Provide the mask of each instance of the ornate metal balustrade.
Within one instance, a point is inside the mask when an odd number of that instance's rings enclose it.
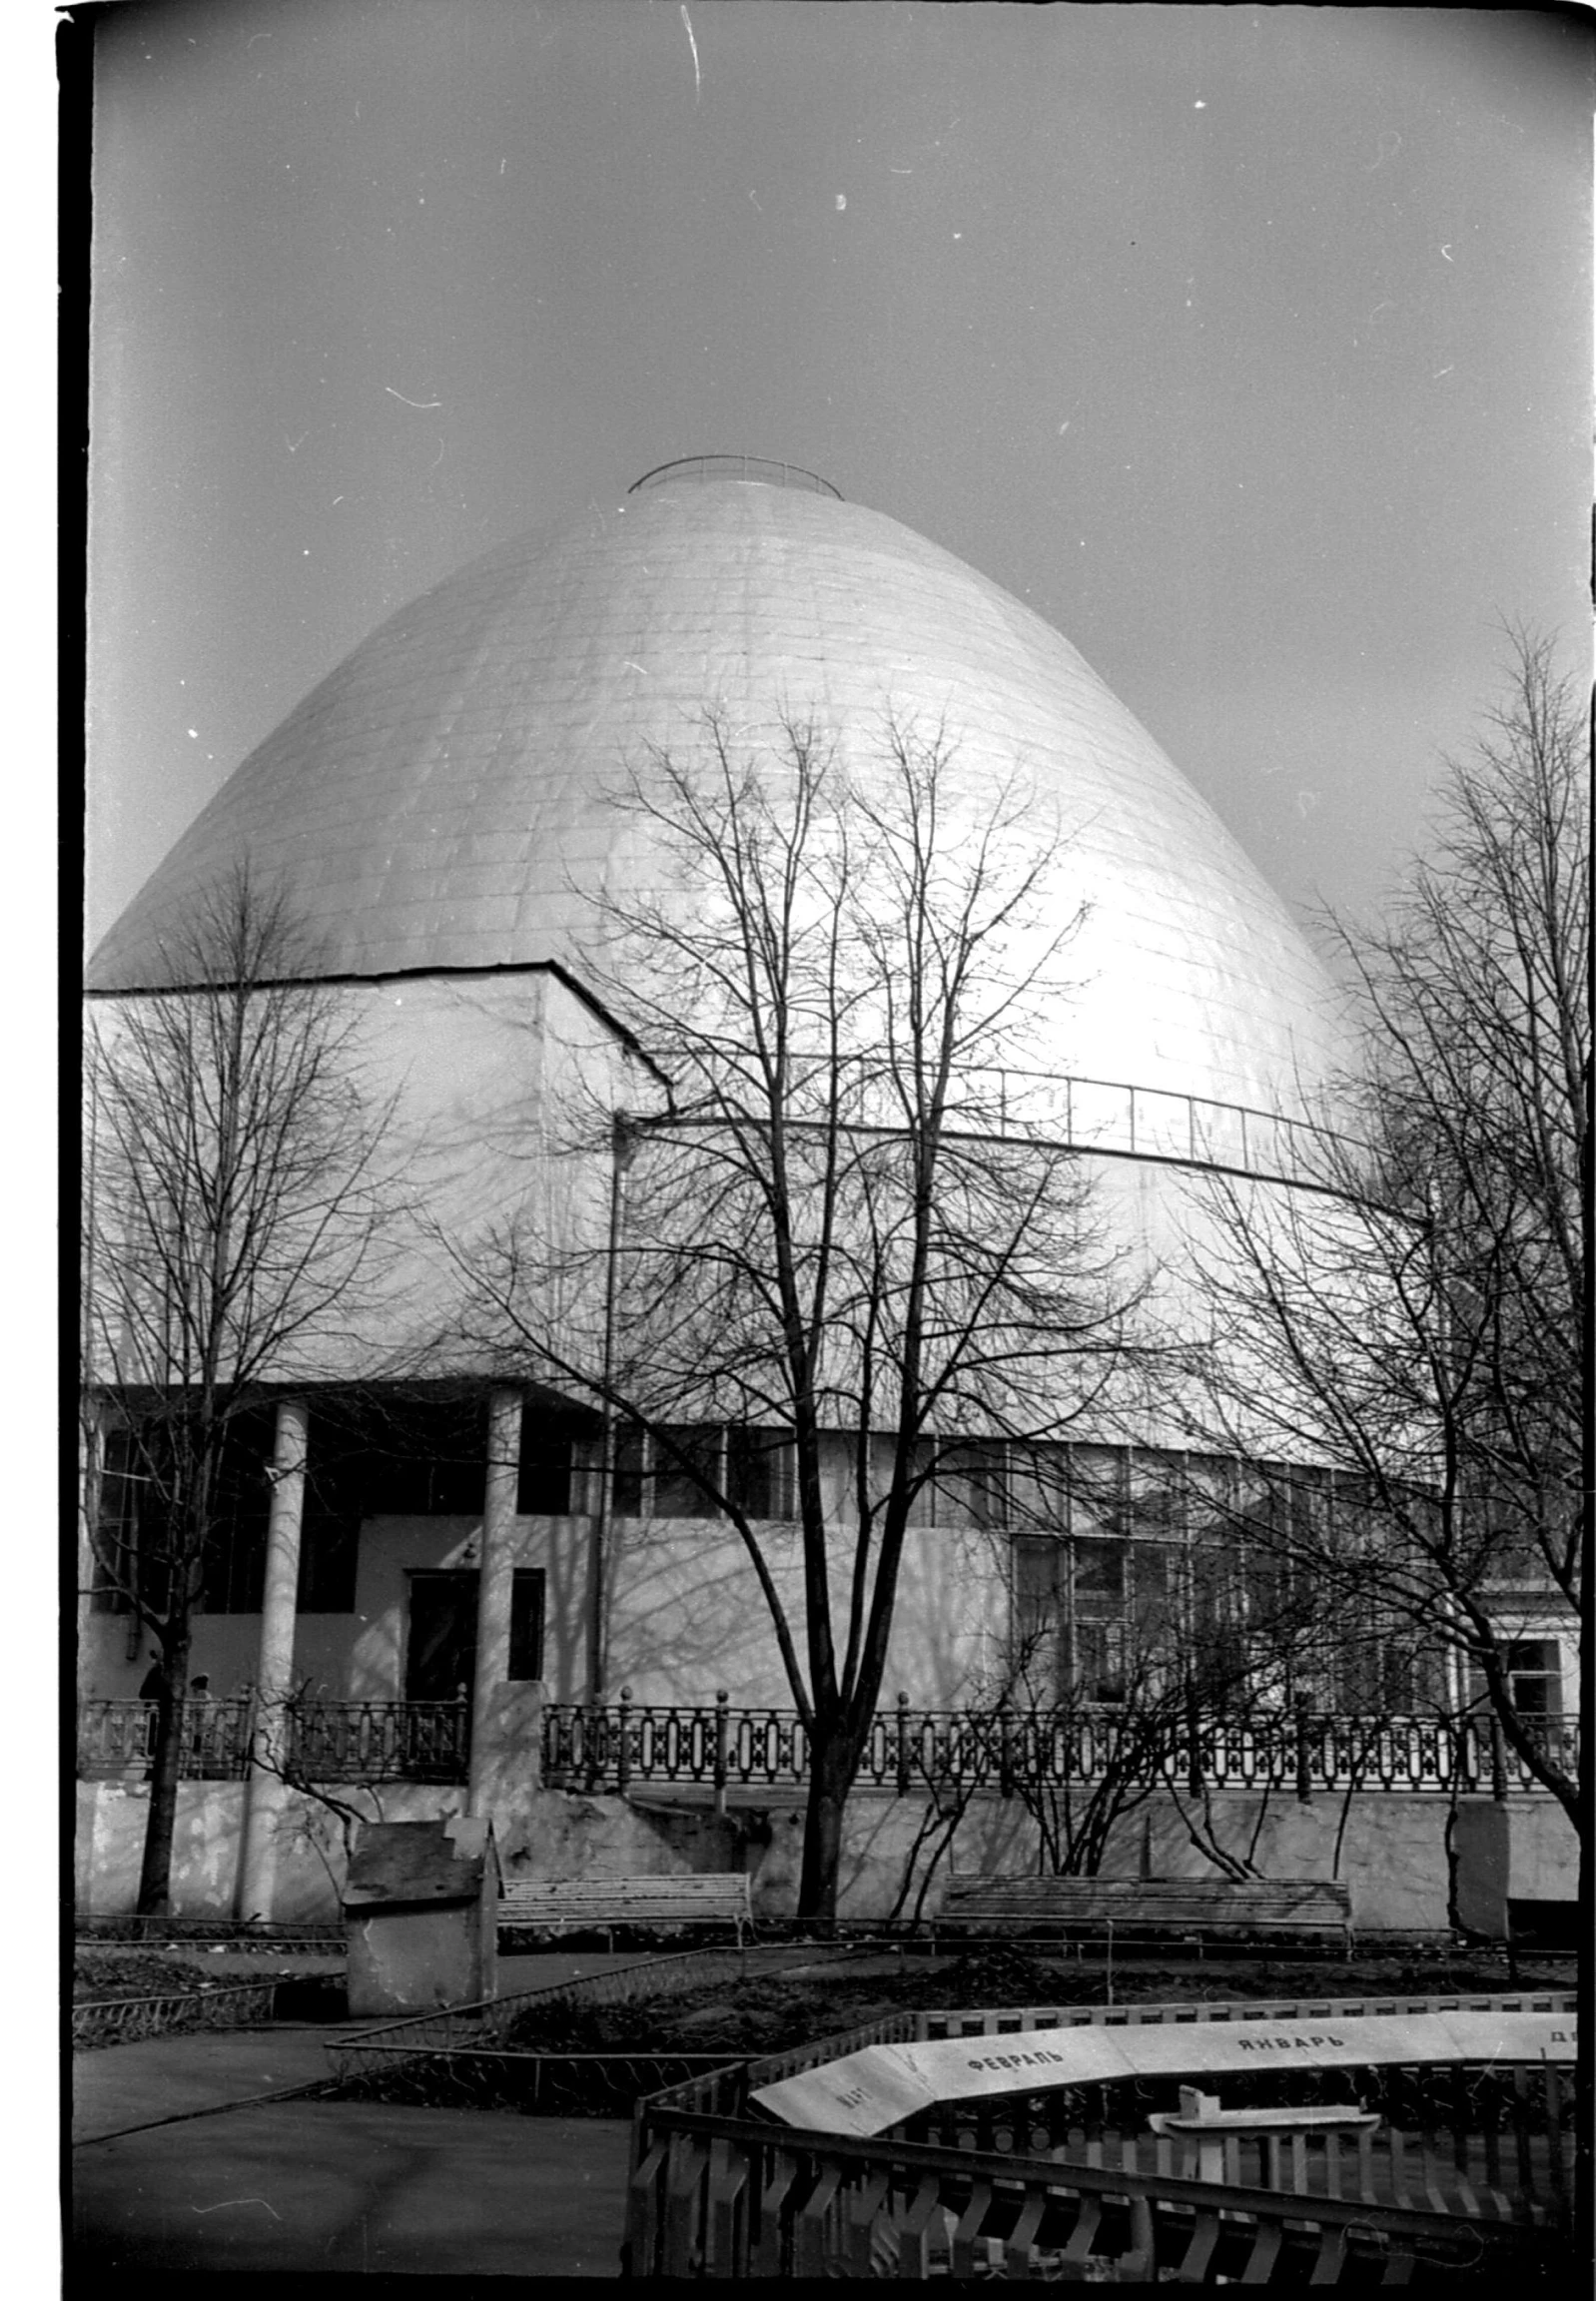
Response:
[[[439,1703],[318,1702],[297,1705],[293,1713],[291,1746],[295,1771],[310,1780],[329,1783],[386,1780],[456,1782],[466,1779],[469,1753],[469,1703],[458,1700]]]
[[[154,1761],[158,1706],[152,1701],[90,1701],[79,1706],[77,1774],[90,1779],[147,1774]],[[252,1704],[245,1698],[185,1703],[180,1728],[180,1770],[184,1779],[240,1779],[246,1772],[253,1721]]]
[[[1491,1720],[1310,1714],[1296,1709],[1240,1720],[1199,1718],[1181,1730],[1157,1758],[1179,1781],[1216,1789],[1288,1789],[1300,1796],[1351,1789],[1443,1793],[1535,1790],[1539,1785]],[[732,1708],[725,1696],[705,1706],[633,1704],[624,1689],[618,1703],[597,1708],[549,1704],[543,1712],[542,1777],[548,1785],[628,1790],[651,1784],[697,1784],[722,1794],[731,1787],[798,1788],[808,1781],[808,1738],[795,1711]],[[973,1785],[1011,1796],[1021,1784],[1092,1783],[1123,1757],[1134,1725],[1110,1713],[931,1711],[913,1709],[902,1695],[893,1711],[877,1713],[860,1769],[858,1783],[914,1796],[929,1789]],[[1571,1771],[1577,1766],[1577,1722],[1571,1717],[1537,1721],[1559,1764]]]
[[[1199,1718],[1172,1738],[1159,1760],[1183,1782],[1215,1789],[1288,1789],[1303,1797],[1322,1791],[1525,1792],[1539,1787],[1492,1720],[1309,1714],[1298,1709],[1234,1720]],[[638,1705],[623,1691],[619,1702],[597,1708],[549,1704],[542,1713],[542,1775],[549,1786],[627,1790],[652,1784],[699,1785],[719,1795],[734,1787],[795,1789],[808,1782],[808,1739],[795,1711],[732,1707],[724,1696],[707,1705]],[[1092,1783],[1123,1757],[1132,1726],[1112,1712],[914,1710],[902,1695],[893,1710],[877,1713],[859,1771],[859,1784],[911,1796],[935,1787],[976,1786],[1012,1796],[1024,1784]],[[296,1704],[290,1726],[290,1770],[317,1782],[462,1781],[470,1757],[468,1703],[320,1702]],[[156,1705],[138,1701],[91,1701],[79,1706],[78,1771],[80,1778],[143,1778],[154,1761]],[[254,1723],[253,1704],[243,1697],[186,1706],[180,1760],[183,1778],[237,1780],[247,1773]],[[1573,1774],[1578,1764],[1578,1722],[1570,1715],[1533,1722],[1559,1766]]]
[[[460,1781],[466,1777],[469,1747],[468,1703],[325,1702],[295,1704],[289,1722],[288,1770],[316,1782]],[[86,1779],[147,1776],[154,1761],[157,1710],[154,1702],[90,1701],[79,1706],[77,1774]],[[254,1702],[243,1697],[186,1707],[182,1728],[179,1768],[184,1779],[242,1779],[247,1772],[255,1722]]]

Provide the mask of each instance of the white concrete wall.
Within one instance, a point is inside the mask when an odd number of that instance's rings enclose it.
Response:
[[[718,1521],[616,1519],[611,1522],[607,1685],[612,1699],[625,1684],[639,1703],[708,1702],[722,1686],[737,1704],[793,1707],[764,1595],[744,1547],[732,1528]],[[908,1533],[884,1685],[887,1703],[904,1690],[917,1707],[956,1707],[1002,1668],[1008,1621],[1007,1565],[983,1536],[946,1528],[918,1528]],[[421,1517],[369,1519],[362,1528],[354,1615],[300,1615],[296,1630],[295,1671],[323,1699],[392,1701],[403,1696],[409,1571],[476,1567],[480,1558],[481,1518]],[[514,1520],[511,1563],[545,1570],[544,1682],[550,1702],[582,1699],[591,1527],[587,1518],[523,1517]],[[244,1691],[255,1675],[259,1615],[197,1617],[192,1670],[209,1672],[216,1698]],[[125,1660],[128,1617],[97,1615],[81,1661],[80,1683],[86,1699],[132,1699],[147,1666],[144,1639],[133,1661]],[[772,1523],[760,1537],[807,1670],[799,1529]],[[834,1630],[841,1650],[854,1539],[840,1527],[831,1540]]]
[[[625,1047],[587,1005],[546,970],[400,978],[339,987],[342,1010],[352,1028],[351,1065],[372,1114],[390,1111],[380,1168],[398,1178],[391,1199],[411,1201],[384,1237],[380,1269],[374,1264],[360,1303],[343,1304],[322,1332],[298,1340],[293,1364],[264,1370],[266,1378],[371,1378],[386,1366],[414,1370],[418,1351],[434,1362],[462,1356],[447,1340],[461,1282],[450,1252],[525,1205],[570,1207],[574,1219],[602,1221],[607,1207],[608,1146],[596,1116],[618,1105],[641,1111],[658,1098]],[[95,1002],[96,1025],[114,1040],[116,1005]]]
[[[637,1703],[708,1702],[723,1687],[734,1704],[793,1707],[767,1602],[745,1547],[733,1528],[714,1521],[621,1519],[612,1523],[614,1565],[606,1679],[612,1697],[626,1684]],[[951,1706],[1001,1666],[1007,1633],[1007,1566],[982,1536],[944,1528],[910,1529],[906,1541],[883,1692],[889,1704],[901,1688],[918,1708]],[[808,1668],[800,1531],[796,1524],[772,1524],[761,1531],[762,1547],[806,1673]],[[843,1526],[832,1533],[830,1548],[833,1634],[841,1667],[854,1545],[853,1531]]]
[[[543,1792],[526,1779],[493,1807],[495,1836],[506,1876],[646,1875],[745,1868],[752,1874],[756,1913],[787,1914],[794,1908],[802,1845],[802,1805],[791,1799],[717,1818],[702,1807],[673,1814],[645,1812],[614,1796]],[[1212,1800],[1211,1820],[1221,1843],[1236,1850],[1251,1846],[1258,1870],[1272,1878],[1339,1878],[1351,1886],[1358,1931],[1444,1931],[1450,1923],[1446,1799],[1395,1792],[1354,1798],[1343,1828],[1340,1801],[1325,1797],[1303,1808],[1289,1795],[1270,1799],[1261,1815],[1255,1794],[1220,1793]],[[99,1782],[77,1785],[76,1900],[81,1915],[123,1915],[134,1909],[148,1797],[143,1784]],[[240,1783],[183,1784],[174,1865],[174,1909],[180,1916],[231,1916],[243,1799]],[[922,1810],[918,1801],[864,1789],[850,1801],[840,1914],[851,1919],[881,1918],[896,1901]],[[289,1800],[278,1844],[276,1918],[336,1918],[346,1861],[337,1820],[297,1794]],[[1577,1883],[1577,1843],[1566,1819],[1550,1799],[1510,1799],[1509,1893],[1534,1899],[1573,1899]],[[1035,1831],[1019,1802],[986,1795],[972,1805],[927,1896],[926,1911],[935,1913],[950,1875],[1035,1873]],[[1192,1846],[1178,1812],[1165,1800],[1129,1817],[1114,1836],[1105,1876],[1213,1877],[1216,1873]],[[402,1784],[376,1793],[338,1792],[377,1820],[422,1819],[461,1811],[462,1789]]]

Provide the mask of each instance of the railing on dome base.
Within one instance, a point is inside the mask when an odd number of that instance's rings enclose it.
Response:
[[[1377,2101],[1388,2123],[1378,2136],[1282,2153],[1278,2189],[1250,2151],[1223,2185],[1176,2176],[1170,2139],[1145,2132],[1147,2101],[1100,2083],[940,2103],[889,2133],[859,2138],[787,2127],[749,2107],[752,2090],[868,2044],[1091,2023],[1175,2023],[1440,2010],[1453,2005],[1571,2011],[1572,1995],[1233,2005],[1028,2008],[994,2012],[898,2014],[851,2033],[679,2084],[640,2102],[635,2113],[623,2273],[630,2276],[1037,2276],[1068,2280],[1355,2284],[1473,2276],[1489,2287],[1568,2268],[1574,2144],[1564,2071],[1551,2067],[1336,2070],[1337,2088]],[[1299,2090],[1304,2071],[1272,2073]]]
[[[656,485],[691,479],[707,482],[726,479],[758,481],[813,492],[840,499],[840,491],[828,481],[807,469],[780,460],[721,451],[678,458],[649,470],[628,488],[629,495]]]
[[[1302,1797],[1351,1789],[1429,1793],[1528,1792],[1540,1787],[1492,1720],[1311,1714],[1298,1709],[1239,1721],[1199,1718],[1172,1747],[1169,1762],[1183,1780],[1221,1790],[1289,1789]],[[808,1739],[796,1711],[732,1707],[724,1695],[708,1705],[635,1705],[624,1688],[617,1703],[600,1707],[546,1705],[542,1725],[542,1779],[549,1786],[629,1792],[648,1785],[701,1785],[720,1795],[733,1786],[798,1790],[808,1779]],[[1112,1713],[918,1711],[900,1694],[895,1710],[877,1713],[857,1778],[858,1785],[902,1794],[978,1782],[1008,1797],[1019,1783],[1089,1782],[1102,1778],[1124,1729]],[[1578,1764],[1577,1720],[1569,1717],[1536,1721],[1558,1763],[1572,1773]]]
[[[315,1701],[296,1704],[291,1712],[287,1772],[316,1783],[463,1782],[469,1767],[469,1703],[459,1700],[439,1703]],[[79,1709],[77,1771],[85,1779],[147,1776],[154,1760],[157,1714],[154,1702],[86,1701]],[[181,1728],[180,1773],[183,1779],[241,1780],[247,1774],[255,1725],[254,1703],[244,1697],[187,1706]]]

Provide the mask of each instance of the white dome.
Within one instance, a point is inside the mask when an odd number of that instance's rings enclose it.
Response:
[[[164,980],[161,945],[194,895],[240,859],[285,884],[333,976],[363,978],[572,961],[585,914],[580,892],[646,869],[605,800],[623,765],[651,744],[682,750],[708,704],[742,727],[768,726],[783,706],[820,720],[863,761],[889,707],[906,722],[946,723],[975,789],[1020,768],[1071,836],[1060,883],[1091,914],[1067,961],[1076,989],[1060,1019],[1059,1070],[1170,1093],[1290,1111],[1325,1076],[1333,1049],[1333,1004],[1323,973],[1276,896],[1166,755],[1062,636],[999,587],[890,518],[809,488],[722,477],[694,464],[630,496],[619,508],[520,536],[481,557],[388,620],[304,700],[212,800],[99,947],[89,977],[98,991],[148,987]]]

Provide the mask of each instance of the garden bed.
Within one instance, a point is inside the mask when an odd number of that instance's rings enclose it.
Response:
[[[1500,1961],[1482,1957],[1363,1957],[1354,1962],[1268,1958],[1216,1967],[1206,1958],[1150,1960],[1127,1969],[995,1947],[937,1958],[842,1952],[773,1972],[707,1976],[703,1983],[642,1992],[589,1997],[581,1984],[538,1993],[489,2038],[411,2039],[404,2027],[381,2033],[386,2051],[350,2069],[339,2090],[345,2095],[443,2105],[509,2107],[544,2114],[626,2115],[637,2099],[694,2075],[831,2039],[904,2014],[1007,2008],[1273,2000],[1303,2002],[1502,1994],[1507,1986]],[[1564,1986],[1526,1971],[1523,1989]]]
[[[75,2044],[104,2044],[186,2028],[252,2024],[262,2018],[292,2022],[338,2022],[347,2018],[348,2001],[342,1960],[206,1952],[203,1948],[97,1946],[76,1944],[72,1977],[73,2033]]]
[[[717,1981],[704,1990],[620,2003],[585,2004],[567,1997],[526,2009],[500,2043],[521,2051],[630,2052],[649,2048],[724,2055],[727,2061],[761,2057],[902,2012],[999,2006],[1143,2003],[1500,1992],[1508,1986],[1500,1962],[1476,1957],[1428,1960],[1361,1958],[1352,1963],[1258,1958],[1215,1966],[1210,1960],[1153,1960],[1114,1967],[1112,1987],[1103,1962],[1051,1958],[1000,1948],[973,1948],[957,1957],[843,1960],[836,1967]],[[1526,1968],[1520,1986],[1562,1985]]]

